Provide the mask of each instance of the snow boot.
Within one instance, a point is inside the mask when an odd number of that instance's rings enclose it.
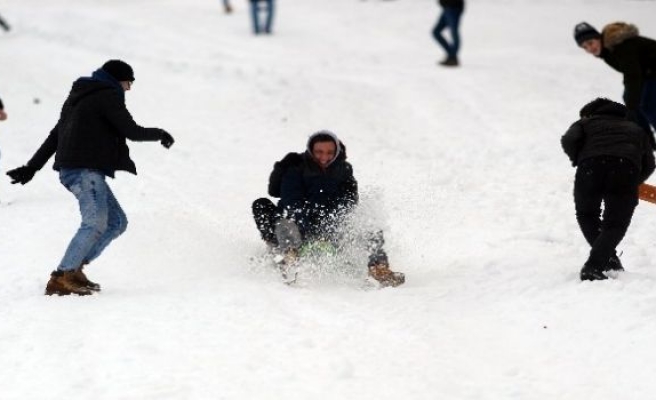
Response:
[[[49,296],[55,294],[60,295],[65,295],[76,294],[81,296],[93,294],[91,290],[78,284],[74,277],[75,271],[53,271],[45,289],[45,295]]]
[[[405,276],[403,273],[391,271],[388,264],[384,263],[376,264],[368,266],[369,276],[379,282],[382,287],[396,287],[402,285],[405,281]]]
[[[82,266],[73,272],[73,277],[74,281],[78,284],[78,286],[84,287],[90,290],[95,291],[100,291],[101,289],[100,284],[94,282],[89,280],[86,275],[83,271],[84,266]]]
[[[588,265],[584,265],[580,273],[580,278],[582,282],[587,280],[591,281],[600,280],[605,280],[609,278],[603,273],[603,269],[599,268],[595,266]]]
[[[609,259],[609,260],[605,266],[604,271],[614,271],[619,272],[624,271],[623,265],[622,264],[618,256],[616,255],[612,255]]]
[[[442,66],[451,67],[455,67],[459,66],[459,62],[457,58],[458,57],[447,57],[445,60],[439,63]]]

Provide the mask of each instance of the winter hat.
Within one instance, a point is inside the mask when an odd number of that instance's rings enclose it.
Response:
[[[108,60],[102,67],[103,70],[108,73],[118,81],[131,81],[131,82],[135,80],[133,70],[131,66],[124,62],[120,60]]]
[[[594,27],[589,24],[585,22],[581,22],[575,26],[574,31],[574,38],[578,46],[581,46],[584,41],[591,39],[600,39],[601,35]]]

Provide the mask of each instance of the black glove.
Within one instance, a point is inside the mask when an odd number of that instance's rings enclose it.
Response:
[[[23,185],[29,182],[37,171],[37,169],[26,165],[9,171],[6,174],[12,178],[12,184],[20,183]]]
[[[165,130],[161,130],[161,136],[160,141],[161,145],[168,149],[169,148],[173,145],[175,141],[173,137],[167,132]]]

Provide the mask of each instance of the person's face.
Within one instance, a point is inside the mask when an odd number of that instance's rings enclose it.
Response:
[[[121,86],[125,92],[130,90],[133,83],[132,81],[120,81]]]
[[[335,157],[336,151],[336,144],[331,141],[326,141],[324,142],[318,142],[314,143],[312,150],[312,155],[318,164],[323,168],[327,167],[330,162]]]
[[[600,39],[596,39],[592,38],[594,39],[589,39],[585,41],[581,44],[581,47],[588,53],[594,56],[599,56],[601,53],[601,41]]]

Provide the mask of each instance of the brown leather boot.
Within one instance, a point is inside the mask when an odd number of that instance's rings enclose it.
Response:
[[[389,265],[382,263],[384,264],[377,264],[369,266],[369,276],[379,282],[382,287],[396,287],[402,285],[405,281],[405,274],[398,272],[394,272],[390,270]]]
[[[45,293],[47,295],[51,295],[55,294],[60,295],[65,295],[76,294],[81,296],[93,294],[88,288],[79,285],[74,278],[74,271],[52,271],[50,279],[46,286]]]
[[[84,266],[82,266],[73,272],[73,278],[78,285],[86,288],[93,291],[100,291],[101,289],[100,284],[94,282],[89,280],[83,271]]]

